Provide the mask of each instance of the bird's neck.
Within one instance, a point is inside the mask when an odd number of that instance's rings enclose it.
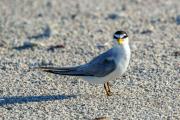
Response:
[[[126,50],[124,51],[130,50],[130,48],[128,42],[126,45],[126,43],[122,45],[116,44],[113,46],[116,48],[120,48],[120,50]]]
[[[123,45],[117,45],[119,44],[114,45],[114,48],[117,48],[119,51],[120,52],[122,53],[129,58],[131,53],[130,48],[128,43]]]

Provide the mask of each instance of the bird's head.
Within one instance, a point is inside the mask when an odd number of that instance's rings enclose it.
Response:
[[[127,33],[123,31],[119,31],[115,32],[113,37],[115,42],[115,44],[122,45],[128,44],[129,42]]]

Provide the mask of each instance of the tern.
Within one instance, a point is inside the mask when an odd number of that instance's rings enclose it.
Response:
[[[104,84],[104,86],[105,92],[107,96],[111,96],[112,94],[111,90],[110,89],[109,81],[114,80],[119,76],[123,74],[126,71],[129,64],[131,53],[129,45],[129,41],[127,33],[123,31],[116,31],[113,36],[113,40],[114,44],[112,48],[101,54],[93,59],[89,62],[88,63],[77,66],[71,67],[51,67],[41,66],[37,68],[40,69],[46,72],[47,72],[60,75],[77,76],[81,77],[82,78],[90,83],[97,84]]]

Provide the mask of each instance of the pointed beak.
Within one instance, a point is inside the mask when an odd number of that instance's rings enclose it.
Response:
[[[119,44],[123,44],[124,40],[120,38],[117,40]]]

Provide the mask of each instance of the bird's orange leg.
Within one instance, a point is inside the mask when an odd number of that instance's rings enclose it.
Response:
[[[107,96],[111,96],[112,94],[111,90],[110,92],[110,87],[109,82],[105,82],[107,83],[104,83],[104,88]]]

